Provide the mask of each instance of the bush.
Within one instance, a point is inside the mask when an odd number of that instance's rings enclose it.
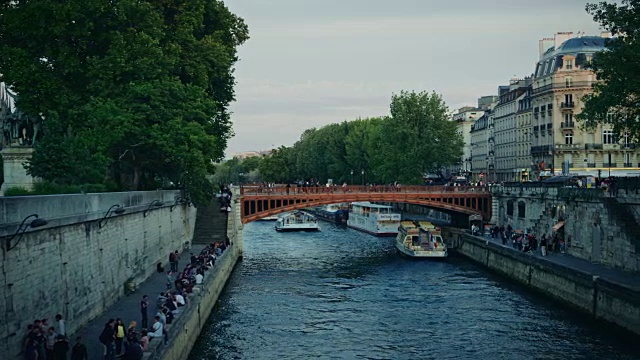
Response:
[[[20,187],[12,187],[7,189],[6,189],[4,193],[5,196],[18,196],[31,195],[30,191],[24,188]]]
[[[96,193],[114,191],[115,189],[104,184],[94,184],[72,185],[63,185],[45,181],[35,183],[33,190],[28,190],[24,188],[16,187],[7,189],[5,192],[5,196],[14,196],[37,195],[70,194],[87,193]]]

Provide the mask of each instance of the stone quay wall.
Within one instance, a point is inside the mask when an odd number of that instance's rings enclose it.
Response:
[[[514,229],[531,229],[540,239],[543,234],[552,235],[555,224],[563,223],[562,231],[567,245],[567,252],[573,256],[615,268],[631,271],[640,271],[640,215],[636,219],[635,215],[640,213],[640,196],[635,194],[620,192],[617,197],[611,198],[600,189],[570,188],[542,186],[537,183],[526,183],[512,186],[492,187],[492,194],[494,203],[492,223],[506,226],[510,224]]]
[[[233,245],[223,253],[222,258],[216,262],[213,273],[205,278],[202,292],[190,299],[191,303],[184,313],[177,319],[176,323],[170,326],[181,329],[170,336],[169,345],[152,354],[147,360],[186,360],[206,323],[235,267],[243,252],[243,227],[240,217],[240,203],[236,200],[232,205],[232,211],[227,218],[227,235]],[[234,198],[238,197],[240,193],[234,192]]]
[[[601,278],[579,270],[551,263],[526,254],[508,249],[492,242],[471,236],[467,233],[456,229],[445,229],[444,236],[456,239],[457,253],[491,270],[501,274],[536,291],[572,307],[595,318],[616,324],[636,334],[640,334],[640,291]]]
[[[149,191],[138,192],[11,197],[0,197],[0,239],[3,251],[0,267],[0,353],[9,354],[8,358],[16,358],[19,354],[27,325],[35,319],[48,318],[53,324],[53,318],[58,312],[66,318],[68,333],[74,333],[85,324],[100,314],[125,293],[125,282],[140,283],[155,271],[158,263],[166,264],[169,252],[183,247],[191,241],[196,217],[196,208],[185,205],[175,205],[180,195],[180,191]],[[17,237],[11,241],[11,249],[7,250],[7,239],[15,233],[22,219],[33,213],[48,221],[47,225],[27,230],[19,241]],[[125,208],[124,214],[115,214],[99,225],[110,207],[117,204]]]

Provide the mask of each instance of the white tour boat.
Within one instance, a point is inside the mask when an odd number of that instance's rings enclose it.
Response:
[[[435,227],[432,223],[424,221],[416,222],[406,221],[402,221],[399,228],[399,232],[396,238],[396,247],[401,254],[411,257],[418,258],[443,258],[448,256],[447,247],[442,238],[441,233],[439,228]]]
[[[275,221],[279,218],[278,217],[277,215],[271,215],[273,216],[269,216],[259,219],[257,220],[259,221]]]
[[[392,206],[374,204],[369,202],[352,202],[347,222],[347,226],[376,236],[395,236],[398,232],[398,228],[401,218],[400,214],[392,212]]]
[[[312,215],[308,213],[301,211],[296,211],[292,212],[289,212],[279,215],[275,226],[275,231],[316,231],[320,230],[318,222],[316,218]]]

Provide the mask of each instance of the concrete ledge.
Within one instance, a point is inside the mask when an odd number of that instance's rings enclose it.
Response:
[[[214,268],[209,270],[200,292],[189,298],[190,303],[182,313],[168,327],[168,345],[164,345],[162,339],[154,339],[150,344],[150,351],[145,353],[144,360],[165,360],[186,359],[189,354],[228,280],[238,260],[238,249],[231,245],[216,262]]]
[[[46,229],[102,219],[110,207],[117,204],[126,208],[125,214],[128,214],[145,211],[152,202],[156,200],[162,202],[162,207],[152,207],[151,211],[164,207],[174,206],[175,200],[182,194],[177,190],[164,190],[160,191],[127,192],[79,194],[5,197],[0,197],[0,237],[15,233],[23,219],[32,214],[37,214],[48,221],[47,225],[34,230],[41,231]],[[112,213],[111,217],[120,216]],[[27,228],[27,232],[34,231]]]
[[[574,267],[558,264],[517,251],[466,233],[461,231],[448,230],[449,236],[461,236],[461,242],[458,248],[458,253],[471,260],[529,287],[534,290],[590,315],[594,318],[613,323],[627,330],[640,334],[640,292],[636,289],[604,279]]]

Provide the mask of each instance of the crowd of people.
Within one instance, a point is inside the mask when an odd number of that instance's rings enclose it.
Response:
[[[127,326],[122,318],[113,318],[108,320],[97,338],[102,345],[102,355],[104,360],[113,360],[117,357],[126,360],[142,360],[145,351],[150,350],[150,344],[160,341],[166,345],[168,341],[168,328],[189,304],[189,296],[200,291],[206,272],[215,266],[216,261],[231,244],[228,237],[225,242],[219,242],[208,245],[198,254],[190,253],[190,260],[182,271],[178,271],[179,252],[176,250],[169,255],[170,268],[166,273],[166,287],[159,294],[152,305],[148,295],[143,295],[140,304],[140,324],[135,320],[130,320]],[[82,337],[77,337],[71,346],[67,337],[65,322],[62,315],[58,314],[54,324],[49,324],[47,319],[38,319],[28,326],[24,342],[24,356],[26,360],[89,360],[87,347],[83,342]],[[153,317],[149,323],[149,313],[153,313]],[[160,265],[158,271],[165,272]]]
[[[539,251],[542,256],[547,256],[548,252],[555,253],[566,253],[566,243],[560,233],[555,232],[551,235],[543,234],[539,241],[537,236],[531,232],[524,233],[523,231],[514,231],[510,224],[506,227],[497,225],[490,228],[489,236],[494,239],[501,239],[503,245],[511,245],[515,250],[531,253]],[[477,226],[471,230],[475,235],[478,235]]]
[[[54,324],[49,324],[48,319],[37,319],[27,326],[27,330],[23,344],[24,345],[23,352],[26,360],[67,360],[70,352],[72,360],[86,360],[88,359],[86,346],[82,343],[82,339],[78,336],[74,345],[70,346],[67,336],[65,320],[61,314],[56,314]]]

